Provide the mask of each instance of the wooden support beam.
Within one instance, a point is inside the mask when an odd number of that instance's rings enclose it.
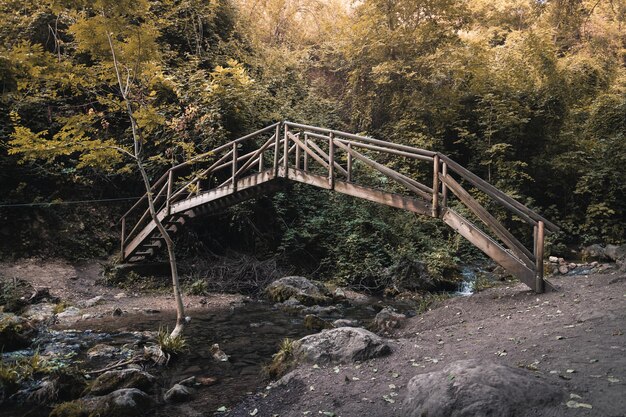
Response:
[[[278,176],[279,164],[279,146],[280,128],[280,124],[276,126],[275,130],[274,157],[274,166],[273,164],[274,172],[274,176],[276,177]]]
[[[465,205],[504,243],[524,264],[530,268],[534,268],[535,263],[533,254],[524,246],[494,217],[458,183],[450,176],[447,175],[440,178],[460,200]]]
[[[288,127],[289,126],[285,125],[284,130],[284,150],[283,161],[283,165],[285,176],[287,176],[289,168],[289,136]]]
[[[290,137],[294,142],[300,146],[305,153],[305,158],[308,154],[316,161],[322,165],[325,169],[329,170],[329,164],[325,158],[329,157],[326,154],[316,143],[309,139],[306,145],[296,136],[290,133]],[[336,170],[347,176],[347,171],[336,162],[334,164]]]
[[[329,136],[329,152],[328,156],[329,164],[329,173],[328,177],[330,189],[333,189],[335,184],[335,151],[334,134],[331,132]]]
[[[545,292],[544,269],[543,263],[544,251],[544,223],[540,220],[535,228],[536,228],[535,238],[535,242],[536,274],[535,292],[540,293]]]
[[[448,192],[447,186],[446,184],[442,182],[442,205],[444,208],[447,207],[447,202]],[[447,177],[447,164],[444,162],[442,165],[442,173],[443,177]]]
[[[439,214],[439,156],[435,155],[433,158],[433,183],[432,206],[432,217],[438,218]]]

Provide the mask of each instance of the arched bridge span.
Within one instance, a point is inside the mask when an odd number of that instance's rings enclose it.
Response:
[[[284,121],[274,124],[202,154],[171,168],[152,185],[151,193],[160,219],[171,234],[179,233],[188,219],[202,215],[214,213],[243,201],[278,190],[293,181],[307,184],[424,215],[439,218],[536,292],[555,289],[543,276],[544,233],[558,230],[557,226],[441,153],[338,131]],[[149,213],[145,194],[122,218],[121,252],[124,262],[140,262],[152,256],[165,244]],[[528,226],[528,234],[532,236],[533,248],[527,248],[481,203],[490,200],[498,204]],[[428,172],[424,178],[411,178],[393,167],[399,158],[417,166],[415,172]],[[475,192],[471,194],[465,187],[472,187]]]

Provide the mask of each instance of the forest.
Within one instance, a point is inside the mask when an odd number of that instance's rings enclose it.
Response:
[[[555,0],[435,1],[389,0],[346,1],[338,0],[91,0],[3,0],[0,5],[0,84],[0,135],[1,255],[8,258],[36,255],[84,258],[112,255],[119,244],[119,216],[144,192],[140,176],[126,155],[132,146],[131,128],[118,87],[110,45],[116,46],[132,108],[144,138],[144,158],[149,177],[154,180],[173,165],[273,122],[287,120],[353,132],[389,141],[445,153],[487,181],[558,224],[562,231],[549,237],[549,253],[561,256],[590,243],[617,244],[625,242],[626,192],[626,3],[622,1]],[[436,221],[304,187],[239,205],[176,244],[180,256],[204,253],[275,260],[286,267],[353,284],[399,266],[406,259],[421,259],[435,275],[477,256],[464,242]],[[395,169],[419,178],[419,168],[399,161]],[[514,229],[516,219],[502,218]]]

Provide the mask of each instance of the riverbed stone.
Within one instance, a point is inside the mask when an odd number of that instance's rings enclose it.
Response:
[[[605,253],[605,248],[599,244],[593,244],[582,249],[581,253],[584,259],[588,261],[595,260],[601,261],[607,259],[607,255]]]
[[[321,330],[334,328],[333,324],[329,322],[314,314],[307,314],[304,318],[304,326],[306,329],[318,331]]]
[[[399,328],[406,320],[406,315],[397,313],[390,308],[384,308],[375,316],[374,321],[374,327],[377,331],[381,332],[388,331],[395,328]]]
[[[76,317],[80,315],[80,309],[76,307],[72,306],[68,306],[70,307],[65,308],[65,310],[57,314],[57,318],[62,319],[72,318]]]
[[[121,370],[114,370],[108,371],[99,376],[93,383],[90,390],[92,395],[104,395],[123,388],[136,388],[146,392],[151,392],[156,381],[155,377],[148,373],[137,369],[125,369]]]
[[[90,299],[86,300],[85,300],[79,303],[81,306],[87,308],[92,307],[98,304],[104,300],[104,296],[96,296]]]
[[[369,331],[361,328],[344,327],[333,329],[325,330],[320,333],[307,336],[297,341],[294,347],[294,357],[300,362],[324,364],[325,363],[352,363],[358,361],[363,361],[377,357],[383,356],[390,353],[391,349],[384,339]]]
[[[148,414],[155,404],[154,400],[144,392],[135,388],[125,388],[113,392],[104,396],[92,397],[87,397],[77,400],[60,404],[51,411],[50,417],[84,417],[96,415],[100,417],[137,417]]]
[[[41,303],[28,306],[22,314],[22,316],[30,320],[38,322],[46,322],[51,320],[55,314],[55,310],[56,304],[50,303]]]
[[[9,352],[25,348],[29,346],[33,337],[34,337],[37,332],[30,322],[24,318],[11,313],[0,313],[0,352]]]
[[[486,360],[471,359],[452,362],[440,370],[415,376],[409,382],[405,399],[400,417],[435,417],[512,416],[517,415],[521,410],[538,409],[559,404],[563,396],[562,392],[556,387],[543,381],[528,371],[510,367]]]
[[[287,276],[279,279],[273,282],[266,287],[265,292],[266,296],[272,301],[277,302],[283,302],[292,298],[307,306],[329,304],[332,300],[331,294],[322,283],[310,280],[304,277],[298,276]]]
[[[191,399],[196,390],[188,386],[181,384],[174,384],[164,395],[164,400],[169,403],[176,403],[185,402]]]

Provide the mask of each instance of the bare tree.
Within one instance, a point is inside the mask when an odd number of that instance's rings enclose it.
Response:
[[[116,56],[111,34],[107,32],[107,37],[111,51],[112,59],[122,99],[126,107],[126,111],[130,120],[133,142],[133,152],[124,152],[128,155],[135,161],[144,183],[149,209],[150,215],[166,244],[171,272],[173,291],[176,303],[177,318],[176,325],[170,336],[175,337],[182,334],[186,321],[183,302],[180,287],[178,271],[173,240],[159,218],[156,211],[150,183],[142,158],[142,146],[145,142],[142,131],[138,124],[133,112],[132,104],[129,98],[130,89],[132,85],[131,77],[129,72],[124,83],[120,72],[119,63]]]

